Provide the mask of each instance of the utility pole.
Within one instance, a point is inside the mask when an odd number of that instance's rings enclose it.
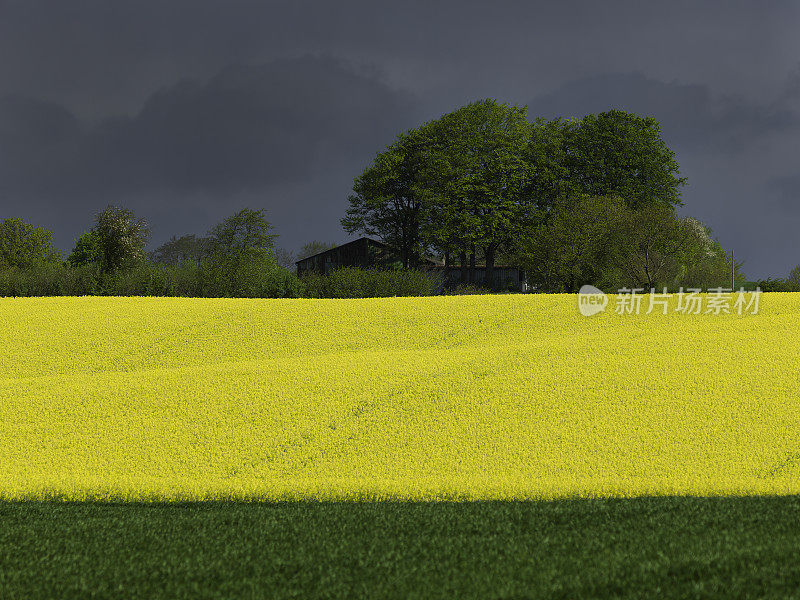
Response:
[[[735,267],[734,254],[734,250],[732,249],[731,265],[732,273],[732,291],[735,291]]]

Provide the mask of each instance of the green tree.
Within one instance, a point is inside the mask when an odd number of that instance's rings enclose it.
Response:
[[[693,287],[704,289],[721,286],[730,288],[731,268],[730,256],[710,234],[710,229],[691,217],[679,219],[671,207],[659,204],[650,204],[634,210],[619,196],[594,196],[574,194],[556,200],[550,211],[539,213],[538,223],[518,238],[515,262],[527,271],[529,282],[543,291],[560,292],[575,292],[586,283],[608,291],[615,291],[624,287],[650,289]],[[744,281],[739,269],[742,263],[736,263],[736,281]]]
[[[190,262],[199,264],[207,252],[208,240],[205,238],[199,238],[193,234],[177,237],[173,235],[168,242],[166,242],[150,253],[151,261],[171,265],[175,265],[185,262]]]
[[[800,264],[792,269],[788,277],[788,281],[796,287],[800,285]]]
[[[445,245],[439,249],[448,252],[456,242],[461,253],[469,251],[474,262],[475,247],[480,248],[485,258],[487,287],[494,287],[494,264],[498,248],[513,238],[521,216],[526,212],[522,206],[533,175],[531,163],[526,158],[531,140],[531,130],[526,107],[517,107],[486,99],[469,104],[443,116],[426,127],[432,140],[422,153],[424,165],[418,185],[424,200],[426,238],[435,245]]]
[[[150,234],[147,222],[141,218],[137,218],[131,210],[120,207],[110,205],[105,209],[97,214],[92,232],[98,237],[102,253],[101,260],[101,268],[103,272],[108,273],[135,266],[143,261],[145,257],[144,249]]]
[[[625,199],[631,208],[639,208],[649,203],[657,203],[669,206],[681,205],[679,186],[685,185],[687,179],[678,177],[679,167],[674,158],[674,152],[670,151],[661,137],[659,124],[654,118],[644,118],[619,110],[612,110],[595,115],[588,115],[579,120],[574,119],[564,122],[564,166],[567,172],[567,181],[571,191],[598,196],[617,195]]]
[[[52,232],[41,227],[33,225],[19,218],[8,218],[0,221],[0,269],[15,267],[22,269],[34,268],[49,263],[55,263],[61,261],[61,253],[52,245]]]
[[[697,288],[705,290],[717,287],[723,287],[727,288],[731,286],[732,255],[722,248],[718,240],[711,238],[711,229],[696,219],[689,217],[684,217],[681,222],[690,235],[675,277],[675,286],[681,286],[689,288]],[[733,265],[734,275],[734,289],[745,283],[747,277],[740,271],[744,262],[735,261]]]
[[[652,288],[674,287],[696,251],[696,233],[690,224],[677,218],[672,207],[661,204],[647,204],[638,209],[628,208],[620,232],[620,245],[625,249],[617,264],[623,276],[623,282],[626,287],[641,287],[648,291]]]
[[[341,223],[346,232],[352,234],[357,232],[376,237],[399,251],[404,268],[417,266],[425,249],[421,239],[421,200],[418,186],[419,174],[423,166],[423,150],[428,141],[424,128],[412,129],[401,135],[385,151],[378,153],[372,165],[366,168],[362,174],[354,180],[353,193],[347,198],[350,205]]]
[[[214,295],[235,296],[258,296],[259,283],[267,273],[276,270],[277,264],[273,252],[276,235],[269,232],[274,228],[266,219],[263,209],[257,210],[245,208],[213,227],[208,233],[208,254],[203,263],[203,270],[206,279],[214,290]]]
[[[256,210],[245,208],[213,227],[207,234],[209,252],[235,257],[255,249],[262,250],[271,250],[274,246],[274,239],[279,236],[269,233],[274,227],[266,220],[264,209]]]
[[[540,213],[536,224],[527,230],[527,235],[518,237],[515,262],[526,271],[529,283],[541,291],[556,292],[576,292],[583,284],[591,284],[603,289],[616,283],[616,264],[621,261],[623,253],[620,233],[624,228],[627,215],[624,200],[619,197],[601,197],[585,195],[563,197],[556,199],[548,213]]]
[[[567,128],[561,117],[548,121],[540,117],[531,124],[529,141],[525,149],[524,158],[531,170],[523,192],[528,197],[522,208],[526,210],[521,217],[533,220],[537,219],[540,211],[549,211],[557,201],[570,193],[569,171],[565,152]]]
[[[78,267],[95,263],[99,265],[102,261],[103,252],[99,235],[95,232],[91,230],[83,233],[77,240],[74,247],[67,260],[72,267]]]

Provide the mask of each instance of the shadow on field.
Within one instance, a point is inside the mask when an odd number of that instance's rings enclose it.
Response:
[[[624,499],[575,499],[541,502],[393,502],[371,503],[319,502],[244,503],[240,502],[128,503],[58,502],[0,502],[0,598],[251,598],[619,598],[752,597],[800,598],[800,496],[730,498],[669,497]]]

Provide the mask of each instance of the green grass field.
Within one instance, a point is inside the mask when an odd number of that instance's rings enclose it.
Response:
[[[800,598],[800,496],[717,498],[678,497],[510,502],[424,503],[185,503],[119,504],[59,502],[0,502],[0,596],[3,600],[67,598],[508,598]]]

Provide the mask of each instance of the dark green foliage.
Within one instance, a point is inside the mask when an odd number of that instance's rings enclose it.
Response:
[[[301,287],[295,275],[278,266],[273,255],[267,250],[257,251],[253,250],[245,257],[241,255],[235,263],[213,256],[200,264],[201,289],[199,295],[206,297],[298,297]]]
[[[625,202],[619,197],[601,197],[577,195],[557,199],[548,213],[542,214],[536,224],[517,240],[518,256],[515,262],[525,269],[529,283],[541,291],[556,292],[576,292],[583,284],[592,284],[603,289],[614,286],[619,280],[617,264],[621,261],[625,223]]]
[[[352,234],[358,232],[377,236],[384,242],[398,249],[404,267],[416,266],[424,252],[421,228],[421,195],[418,186],[420,173],[425,163],[424,151],[429,142],[425,127],[418,129],[412,129],[401,135],[385,151],[378,153],[373,163],[358,177],[354,180],[353,193],[348,199],[350,205],[341,223],[345,231]]]
[[[149,229],[145,220],[136,217],[131,210],[120,207],[110,205],[95,216],[95,227],[91,230],[98,238],[101,251],[101,270],[105,273],[111,273],[117,270],[131,268],[146,260],[144,249],[149,237]]]
[[[352,298],[406,296],[426,296],[434,294],[437,286],[435,277],[416,270],[385,270],[375,269],[341,268],[324,275],[316,273],[310,273],[300,278],[303,289],[304,296],[315,298]]]
[[[186,261],[171,266],[163,264],[143,263],[131,268],[109,274],[102,279],[103,294],[113,296],[182,296],[195,297],[200,296],[201,286],[199,268],[196,263]]]
[[[771,278],[759,280],[755,284],[764,292],[800,292],[800,282],[791,279]]]
[[[256,210],[245,208],[215,226],[208,232],[207,241],[208,254],[216,254],[234,258],[253,249],[272,249],[277,235],[269,233],[274,227],[265,219],[264,209]]]
[[[486,265],[486,287],[493,288],[495,258],[499,247],[513,240],[520,224],[531,211],[527,206],[533,200],[528,193],[535,174],[535,165],[528,161],[532,131],[527,119],[527,109],[487,100],[482,100],[462,107],[425,126],[430,141],[422,154],[424,167],[419,177],[421,189],[423,222],[422,233],[425,243],[443,254],[482,251]]]
[[[791,292],[800,292],[800,264],[799,266],[794,267],[787,278],[770,278],[756,282],[762,291]]]
[[[266,220],[263,209],[259,210],[244,209],[215,226],[208,232],[205,257],[200,264],[202,285],[200,295],[207,296],[236,297],[268,297],[273,286],[272,273],[279,270],[273,251],[276,235],[268,233],[272,230],[272,225]]]
[[[185,235],[178,238],[173,235],[171,239],[160,246],[154,251],[150,253],[150,259],[154,262],[170,265],[176,265],[183,262],[189,262],[198,263],[204,258],[207,253],[209,242],[208,238],[199,238],[193,234],[191,235]]]
[[[40,265],[35,268],[25,269],[13,268],[0,270],[0,297],[55,296],[79,296],[99,294],[101,289],[101,276],[98,263],[94,263],[78,267],[72,267],[62,263]]]
[[[432,295],[437,289],[437,278],[418,271],[396,271],[349,268],[340,270],[324,276],[314,273],[301,278],[277,265],[269,251],[261,251],[240,262],[236,271],[230,272],[208,260],[198,264],[186,261],[173,265],[145,262],[109,273],[102,273],[98,262],[73,268],[67,263],[44,265],[34,269],[11,268],[0,271],[0,297],[29,296],[79,296],[83,295],[283,298],[311,297],[318,298],[335,298],[413,296]]]
[[[0,269],[15,267],[21,269],[33,268],[42,265],[60,262],[61,254],[52,244],[52,232],[43,228],[31,224],[17,218],[9,218],[0,221]]]
[[[678,177],[679,168],[672,151],[667,148],[660,134],[660,124],[653,118],[644,118],[619,110],[611,110],[597,115],[588,115],[579,120],[575,119],[564,122],[564,164],[571,192],[599,196],[617,195],[625,199],[630,208],[639,208],[652,203],[670,206],[682,204],[678,187],[685,184],[685,178]]]
[[[661,137],[658,121],[618,110],[612,110],[580,119],[527,122],[526,107],[511,106],[487,99],[468,104],[404,134],[376,156],[375,161],[355,181],[347,215],[341,222],[346,231],[375,235],[401,250],[404,266],[414,265],[422,252],[432,251],[452,262],[473,264],[476,254],[482,254],[487,268],[487,287],[493,288],[493,266],[504,247],[520,248],[546,215],[564,198],[577,196],[620,197],[628,209],[644,210],[656,206],[670,209],[681,204],[679,189],[686,181],[678,176],[679,167]],[[654,277],[649,270],[663,271],[668,261],[661,265],[649,264],[649,250],[638,269],[630,263],[617,267],[630,279],[655,283],[664,278],[658,272]],[[690,278],[709,280],[708,268],[699,268]],[[474,282],[474,273],[469,266],[466,282]],[[577,268],[561,265],[574,272]]]
[[[69,264],[75,267],[83,266],[95,263],[99,265],[102,264],[103,254],[102,241],[99,236],[95,231],[91,230],[83,233],[78,239],[74,247],[67,260]]]
[[[586,283],[607,291],[631,288],[677,291],[680,287],[706,290],[717,287],[731,288],[731,258],[711,236],[711,230],[693,218],[678,218],[671,206],[655,203],[646,204],[637,209],[631,208],[623,198],[573,194],[556,201],[547,214],[542,214],[537,223],[518,239],[516,263],[522,265],[528,275],[528,281],[540,291],[573,293]],[[736,285],[743,283],[745,278],[740,269],[743,263],[735,263]]]
[[[800,286],[800,264],[792,269],[788,277],[788,281],[792,282]]]
[[[712,498],[683,497],[512,502],[417,503],[407,502],[158,503],[148,504],[53,502],[0,502],[0,599],[33,600],[56,598],[122,598],[156,600],[163,598],[463,598],[467,599],[532,598],[675,598],[771,598],[785,600],[800,598],[800,519],[800,497]]]

